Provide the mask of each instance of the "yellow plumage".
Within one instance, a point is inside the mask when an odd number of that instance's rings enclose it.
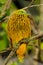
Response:
[[[12,40],[12,44],[14,48],[15,41],[17,44],[19,40],[20,41],[22,39],[27,38],[31,36],[31,32],[30,19],[29,20],[28,15],[23,13],[24,10],[20,9],[22,10],[18,10],[14,12],[13,13],[9,18],[7,25],[7,31],[9,38],[13,39]],[[26,44],[22,43],[24,44],[21,44],[19,48],[17,49],[17,53],[16,51],[18,57],[23,57],[24,53],[25,55],[26,49]],[[23,14],[21,14],[22,11]]]
[[[18,57],[19,60],[22,61],[24,57],[24,55],[26,52],[26,43],[22,43],[18,49],[17,49],[16,53]]]
[[[26,51],[26,43],[22,43],[19,48],[18,48],[16,53],[18,53],[16,54],[22,56]]]

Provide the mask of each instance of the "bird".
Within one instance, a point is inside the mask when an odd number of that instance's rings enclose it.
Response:
[[[25,38],[30,38],[31,36],[31,29],[30,18],[28,18],[28,14],[25,10],[21,9],[14,11],[9,17],[7,24],[7,32],[8,36],[12,41],[10,42],[12,42],[11,46],[14,47],[15,47],[15,43],[16,44],[21,40]],[[19,48],[17,48],[16,53],[19,60],[21,59],[22,60],[23,59],[26,52],[27,43],[22,42],[24,43],[20,44]]]

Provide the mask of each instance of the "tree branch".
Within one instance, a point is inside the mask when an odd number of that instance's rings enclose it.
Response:
[[[43,4],[39,4],[37,5],[30,5],[29,7],[29,5],[21,9],[27,10],[28,8],[37,7],[43,6]]]
[[[10,58],[14,55],[15,49],[12,49],[12,50],[8,56],[5,60],[3,64],[1,65],[6,65]]]
[[[19,41],[18,43],[26,42],[26,43],[31,41],[35,39],[37,39],[43,36],[43,32],[41,32],[36,35],[30,38],[26,38]]]

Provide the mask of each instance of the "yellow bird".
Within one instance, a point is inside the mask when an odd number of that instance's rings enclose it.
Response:
[[[25,10],[21,9],[20,10],[14,11],[10,16],[7,23],[7,29],[8,37],[12,40],[12,44],[13,48],[16,42],[17,43],[22,39],[26,38],[30,38],[31,34],[31,29],[30,18],[28,18],[28,15]],[[20,57],[21,59],[24,58],[24,54],[26,53],[26,43],[22,43],[18,49],[17,49],[16,53],[19,59]]]

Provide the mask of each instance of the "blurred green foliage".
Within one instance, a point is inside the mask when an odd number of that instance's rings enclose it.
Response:
[[[0,1],[0,7],[4,6],[3,5],[2,1],[1,3]]]
[[[18,63],[16,62],[14,62],[10,65],[18,65]]]
[[[9,42],[7,36],[7,34],[3,31],[1,31],[0,34],[0,51],[1,51],[9,47]]]

